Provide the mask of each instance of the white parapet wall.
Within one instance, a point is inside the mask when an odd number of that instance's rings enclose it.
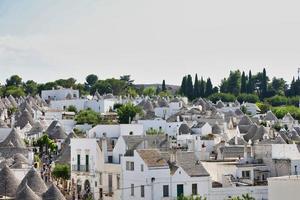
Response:
[[[248,194],[253,197],[256,199],[254,200],[267,200],[268,198],[268,186],[247,186],[243,187],[228,187],[216,188],[212,188],[207,199],[210,200],[226,200],[232,197],[239,196],[241,197],[244,194]]]
[[[269,178],[268,181],[268,186],[269,192],[268,199],[271,200],[295,200],[300,198],[300,176],[295,175],[293,176],[288,176]]]

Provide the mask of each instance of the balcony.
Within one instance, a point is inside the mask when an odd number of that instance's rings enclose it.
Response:
[[[89,172],[90,171],[89,166],[83,165],[72,165],[72,171],[85,172]]]

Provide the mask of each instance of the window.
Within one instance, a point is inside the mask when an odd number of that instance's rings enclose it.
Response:
[[[89,155],[86,155],[86,172],[90,171],[89,170]]]
[[[192,195],[197,195],[197,184],[192,184]]]
[[[134,162],[128,161],[126,161],[126,170],[129,171],[134,171]]]
[[[250,171],[242,171],[242,178],[250,178]]]
[[[141,169],[142,173],[144,170],[144,166],[145,165],[141,164]]]
[[[102,181],[102,172],[100,172],[99,175],[99,184],[102,185],[103,184]]]
[[[108,163],[113,163],[113,156],[108,156]]]
[[[169,185],[163,185],[163,197],[169,197]]]
[[[97,187],[97,181],[95,181],[95,187]]]
[[[134,184],[131,184],[131,196],[134,196]]]
[[[80,154],[77,154],[77,171],[80,171]]]
[[[120,189],[120,175],[118,173],[117,178],[117,189]]]
[[[144,185],[141,185],[141,197],[145,197],[145,190]]]

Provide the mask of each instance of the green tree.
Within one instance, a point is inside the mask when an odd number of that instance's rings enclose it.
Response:
[[[106,79],[105,82],[109,83],[109,84],[111,87],[112,92],[110,93],[113,93],[115,95],[120,95],[125,94],[125,93],[127,86],[125,81],[113,78],[109,78],[111,79]]]
[[[193,90],[194,91],[193,87],[193,83],[192,76],[189,74],[187,77],[187,82],[186,86],[187,92],[186,90],[186,95],[190,101],[191,100],[194,98]]]
[[[247,78],[244,71],[242,72],[241,83],[241,91],[239,92],[243,93],[247,93]]]
[[[24,85],[25,90],[26,94],[28,94],[32,96],[36,95],[38,92],[38,85],[35,81],[31,80],[28,80]]]
[[[209,95],[213,94],[213,86],[210,78],[208,78],[206,83],[205,94],[206,97],[211,96]]]
[[[225,77],[221,82],[220,87],[220,92],[223,93],[228,93],[228,81]]]
[[[12,75],[9,79],[6,79],[6,86],[12,86],[19,87],[22,83],[22,78],[20,76],[16,75]]]
[[[205,91],[206,83],[203,79],[203,77],[201,77],[200,83],[199,86],[200,84],[199,88],[200,86],[199,93],[200,97],[204,97],[205,95]]]
[[[111,93],[112,93],[112,88],[111,84],[106,81],[100,80],[98,80],[91,88],[91,94],[94,94],[97,90],[102,96],[102,94]]]
[[[74,105],[70,105],[67,109],[67,111],[77,113],[78,112],[76,107]]]
[[[216,93],[211,95],[207,98],[210,100],[215,103],[219,100],[223,101],[224,102],[234,102],[236,99],[237,98],[233,95],[229,93]]]
[[[85,80],[86,80],[86,83],[85,83],[89,88],[93,86],[98,80],[98,76],[94,74],[91,74],[87,76]]]
[[[86,124],[84,123],[95,125],[100,123],[101,122],[101,118],[100,114],[90,109],[85,109],[87,110],[82,110],[77,113],[75,117],[75,122],[76,120],[77,124]]]
[[[156,91],[154,87],[147,87],[143,90],[143,94],[146,96],[147,96],[151,97],[155,95]]]
[[[52,172],[52,176],[59,180],[61,180],[61,179],[65,181],[70,179],[70,166],[66,164],[55,164],[55,166]]]
[[[25,93],[23,87],[20,86],[20,87],[15,86],[11,85],[12,86],[7,86],[5,89],[5,96],[9,96],[11,95],[15,97],[25,96]]]
[[[241,93],[243,94],[239,94],[237,97],[237,99],[240,103],[245,102],[251,103],[255,103],[259,101],[259,97],[255,94],[251,94]]]
[[[273,77],[270,87],[270,93],[273,95],[284,95],[285,93],[286,87],[286,83],[284,79],[283,78],[279,78]]]
[[[138,95],[136,90],[132,87],[129,87],[127,90],[127,95],[128,95],[133,98],[134,98]]]
[[[122,75],[124,76],[120,76],[120,80],[125,82],[127,85],[128,86],[132,86],[134,81],[134,80],[131,79],[130,75]]]
[[[42,155],[44,153],[48,154],[53,152],[57,151],[57,146],[54,140],[50,139],[48,135],[46,134],[43,135],[43,136],[39,138],[36,142],[33,143],[33,146],[38,146],[40,150],[40,155]]]
[[[229,93],[236,95],[238,95],[240,91],[241,85],[241,74],[239,70],[235,70],[237,71],[230,71],[230,74],[228,78],[228,89],[227,89]]]
[[[165,82],[165,80],[163,80],[162,85],[162,90],[163,92],[167,90]]]
[[[186,95],[187,93],[187,78],[188,77],[184,76],[181,83],[180,92],[182,95]]]
[[[59,79],[54,82],[59,86],[63,87],[64,88],[73,88],[75,87],[76,79],[72,78],[67,78],[69,79]]]
[[[195,98],[199,98],[200,96],[200,82],[199,82],[197,74],[195,75],[194,86],[194,96]]]
[[[266,69],[264,67],[263,72],[261,86],[261,97],[262,99],[268,96],[267,95],[268,90],[267,92],[268,78],[266,73]]]
[[[127,124],[131,123],[131,122],[137,114],[141,114],[141,109],[139,107],[132,105],[134,104],[129,103],[127,104],[125,104],[118,108],[117,111],[119,122],[121,124]]]
[[[250,69],[248,77],[247,89],[247,93],[248,93],[252,94],[254,91],[254,86],[252,74]]]

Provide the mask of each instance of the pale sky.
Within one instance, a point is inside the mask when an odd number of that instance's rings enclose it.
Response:
[[[282,77],[290,81],[292,77],[297,75],[297,69],[300,65],[300,1],[254,0],[250,1],[232,0],[131,0],[0,0],[0,82],[4,82],[6,78],[13,74],[19,74],[25,80],[32,79],[38,82],[44,82],[64,78],[73,77],[82,83],[87,75],[91,73],[97,74],[100,79],[119,76],[125,74],[130,74],[136,83],[161,83],[164,78],[167,84],[180,84],[182,76],[189,73],[212,78],[213,83],[218,83],[223,77],[228,75],[230,70],[238,69],[247,71],[251,68],[253,72],[261,71],[264,66],[270,76]]]

